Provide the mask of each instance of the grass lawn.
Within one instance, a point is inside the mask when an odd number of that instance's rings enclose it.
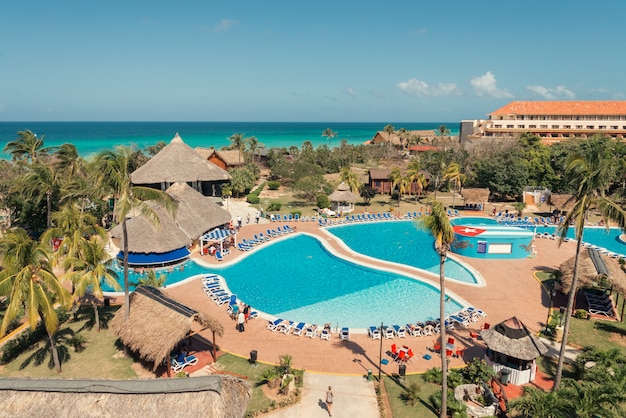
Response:
[[[388,399],[391,406],[391,415],[395,418],[430,417],[437,417],[438,414],[430,405],[429,397],[438,390],[440,386],[425,382],[421,374],[406,375],[406,380],[400,380],[394,376],[386,376],[384,379],[385,388],[387,392]],[[412,406],[404,402],[401,398],[404,388],[414,382],[420,386],[420,398],[419,402]]]
[[[626,323],[622,322],[593,319],[591,320],[572,318],[571,317],[570,333],[567,344],[569,344],[581,347],[592,346],[596,347],[602,350],[606,350],[618,347],[625,356],[626,354]]]
[[[93,316],[91,307],[82,307],[76,321],[71,320],[62,325],[57,335],[58,350],[62,366],[62,373],[57,374],[52,363],[50,351],[47,347],[48,338],[41,340],[38,344],[22,353],[15,359],[1,368],[0,376],[5,377],[56,378],[70,379],[85,378],[110,379],[131,379],[139,377],[132,367],[133,362],[132,358],[125,358],[116,345],[117,338],[108,329],[102,329],[99,333],[93,326]],[[69,341],[72,335],[82,336],[85,340],[84,349],[79,352],[75,352]],[[116,308],[100,308],[102,325],[112,318]]]

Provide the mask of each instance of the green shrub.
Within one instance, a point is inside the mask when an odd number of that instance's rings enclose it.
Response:
[[[399,196],[399,193],[397,192],[393,192],[390,197],[393,200],[398,200]]]
[[[247,195],[246,200],[249,203],[255,205],[253,204],[258,204],[260,201],[260,199],[258,195],[253,193],[251,193]]]
[[[294,210],[289,213],[294,216],[297,215],[301,217],[302,215],[302,211],[300,210]]]
[[[317,203],[317,207],[321,209],[328,208],[330,207],[330,200],[329,200],[327,195],[322,193],[321,193],[317,195],[317,200],[316,198]]]
[[[276,212],[281,210],[282,204],[279,202],[271,202],[267,209],[268,212]]]
[[[588,312],[584,309],[577,309],[574,314],[574,317],[580,319],[587,319],[588,317]]]
[[[269,191],[270,190],[278,190],[280,186],[280,182],[276,181],[270,181],[267,183]]]

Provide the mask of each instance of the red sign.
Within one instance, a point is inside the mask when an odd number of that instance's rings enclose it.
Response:
[[[487,230],[468,226],[464,226],[456,225],[458,226],[453,226],[453,228],[454,232],[460,235],[464,236],[473,237],[481,234]]]

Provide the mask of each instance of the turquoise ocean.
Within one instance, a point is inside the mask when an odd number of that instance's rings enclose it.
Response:
[[[219,149],[230,144],[228,138],[235,133],[241,133],[246,137],[255,136],[266,148],[295,146],[300,148],[305,141],[309,141],[316,147],[325,144],[333,147],[338,146],[341,140],[346,140],[348,144],[357,145],[371,139],[379,131],[383,130],[386,125],[391,124],[396,129],[404,128],[408,130],[435,130],[443,124],[449,129],[451,135],[458,135],[459,122],[434,122],[430,123],[402,122],[370,122],[366,123],[334,122],[0,122],[0,141],[3,149],[5,144],[16,139],[18,131],[29,130],[44,138],[44,146],[53,147],[68,143],[74,144],[81,156],[87,157],[103,149],[111,149],[118,145],[132,145],[142,148],[153,145],[160,141],[169,142],[178,132],[186,144],[192,147],[213,147]],[[321,135],[328,127],[338,134],[330,141]],[[10,158],[5,154],[0,154],[2,158]]]

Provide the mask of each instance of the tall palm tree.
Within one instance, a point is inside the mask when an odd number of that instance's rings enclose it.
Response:
[[[383,131],[387,133],[388,135],[388,143],[391,143],[391,137],[395,132],[395,128],[393,125],[389,124],[383,128]]]
[[[239,164],[242,164],[241,157],[245,151],[246,147],[246,139],[243,134],[239,133],[235,133],[228,138],[231,143],[230,148],[231,149],[238,150],[239,152]]]
[[[117,275],[111,267],[112,263],[105,249],[101,239],[93,235],[90,239],[82,241],[79,250],[75,256],[67,257],[64,261],[65,270],[68,271],[68,277],[72,282],[74,288],[73,297],[75,302],[81,299],[88,291],[92,294],[91,301],[97,330],[100,331],[99,310],[98,312],[97,299],[103,298],[102,282],[117,290],[120,287],[116,279]]]
[[[350,166],[345,166],[341,168],[340,177],[341,181],[346,183],[350,188],[353,193],[357,193],[360,187],[359,178],[357,174],[352,170]]]
[[[437,129],[437,134],[442,138],[450,134],[450,130],[444,125],[440,125]]]
[[[332,139],[336,137],[337,135],[336,131],[335,133],[331,128],[327,128],[323,131],[322,136],[325,137],[326,137],[329,142],[329,148],[333,147],[332,146]]]
[[[610,221],[616,222],[621,229],[626,229],[626,213],[622,207],[611,200],[606,194],[609,189],[615,166],[611,161],[611,142],[606,139],[593,139],[588,143],[589,147],[584,153],[571,155],[566,162],[566,175],[576,190],[572,198],[574,202],[572,209],[568,212],[559,228],[560,243],[566,238],[570,223],[575,226],[575,234],[577,242],[571,288],[568,298],[563,334],[553,390],[557,390],[561,382],[566,348],[570,324],[576,293],[578,289],[579,264],[585,224],[589,214],[592,210],[600,213],[607,228],[609,228]]]
[[[16,229],[8,232],[0,239],[0,250],[3,255],[3,269],[0,273],[0,294],[9,297],[9,302],[0,329],[0,335],[4,337],[8,326],[18,315],[21,309],[25,308],[30,327],[34,330],[40,319],[43,324],[49,338],[53,361],[57,372],[61,372],[61,366],[56,346],[55,335],[59,326],[59,319],[54,308],[55,301],[59,303],[64,307],[69,304],[69,295],[67,291],[61,284],[53,271],[47,246],[30,238],[24,229]]]
[[[78,175],[83,174],[84,170],[84,161],[80,156],[75,145],[66,143],[56,149],[54,155],[56,156],[57,160],[55,167],[69,178],[71,179]]]
[[[100,174],[99,181],[102,187],[110,189],[115,196],[114,215],[117,221],[121,223],[124,243],[123,254],[125,319],[127,321],[130,315],[128,268],[128,239],[127,220],[130,215],[138,214],[143,216],[155,228],[160,228],[160,222],[155,210],[146,202],[153,201],[163,205],[169,213],[174,214],[178,203],[168,194],[159,190],[141,186],[132,185],[129,169],[129,160],[132,150],[127,147],[117,147],[114,151],[107,150],[96,155],[95,166]]]
[[[51,228],[52,202],[53,195],[60,193],[63,182],[60,173],[51,166],[36,162],[31,166],[31,170],[22,177],[14,187],[14,189],[22,189],[30,198],[34,198],[37,203],[41,202],[45,197],[47,212],[47,227]]]
[[[3,151],[9,153],[14,161],[26,161],[35,162],[39,161],[39,157],[46,154],[48,150],[44,146],[44,135],[38,138],[36,134],[29,130],[18,131],[18,137],[13,141],[8,142],[5,146]]]
[[[459,164],[455,162],[451,162],[448,166],[444,172],[443,179],[454,182],[455,186],[453,190],[453,207],[455,207],[455,199],[456,193],[458,188],[460,192],[463,183],[467,177],[461,172],[461,168]]]
[[[255,155],[259,149],[264,149],[265,145],[261,142],[254,136],[250,136],[252,137],[246,138],[250,152],[252,155],[252,161],[256,160],[255,159]]]
[[[400,169],[397,167],[393,167],[389,176],[389,178],[392,182],[390,193],[391,195],[395,189],[399,186],[403,179],[402,173]],[[398,208],[400,205],[400,191],[398,191]]]
[[[427,181],[425,175],[421,171],[421,165],[419,159],[415,158],[412,158],[407,165],[407,169],[406,174],[412,184],[416,184],[417,188],[416,198],[416,202],[422,191],[427,185]]]
[[[442,396],[440,417],[445,418],[447,415],[447,356],[445,350],[446,345],[445,308],[445,261],[454,239],[453,230],[443,205],[437,201],[432,201],[431,213],[424,218],[424,226],[433,236],[435,240],[435,248],[439,256],[440,302],[440,315],[441,331],[440,335],[442,374]]]

